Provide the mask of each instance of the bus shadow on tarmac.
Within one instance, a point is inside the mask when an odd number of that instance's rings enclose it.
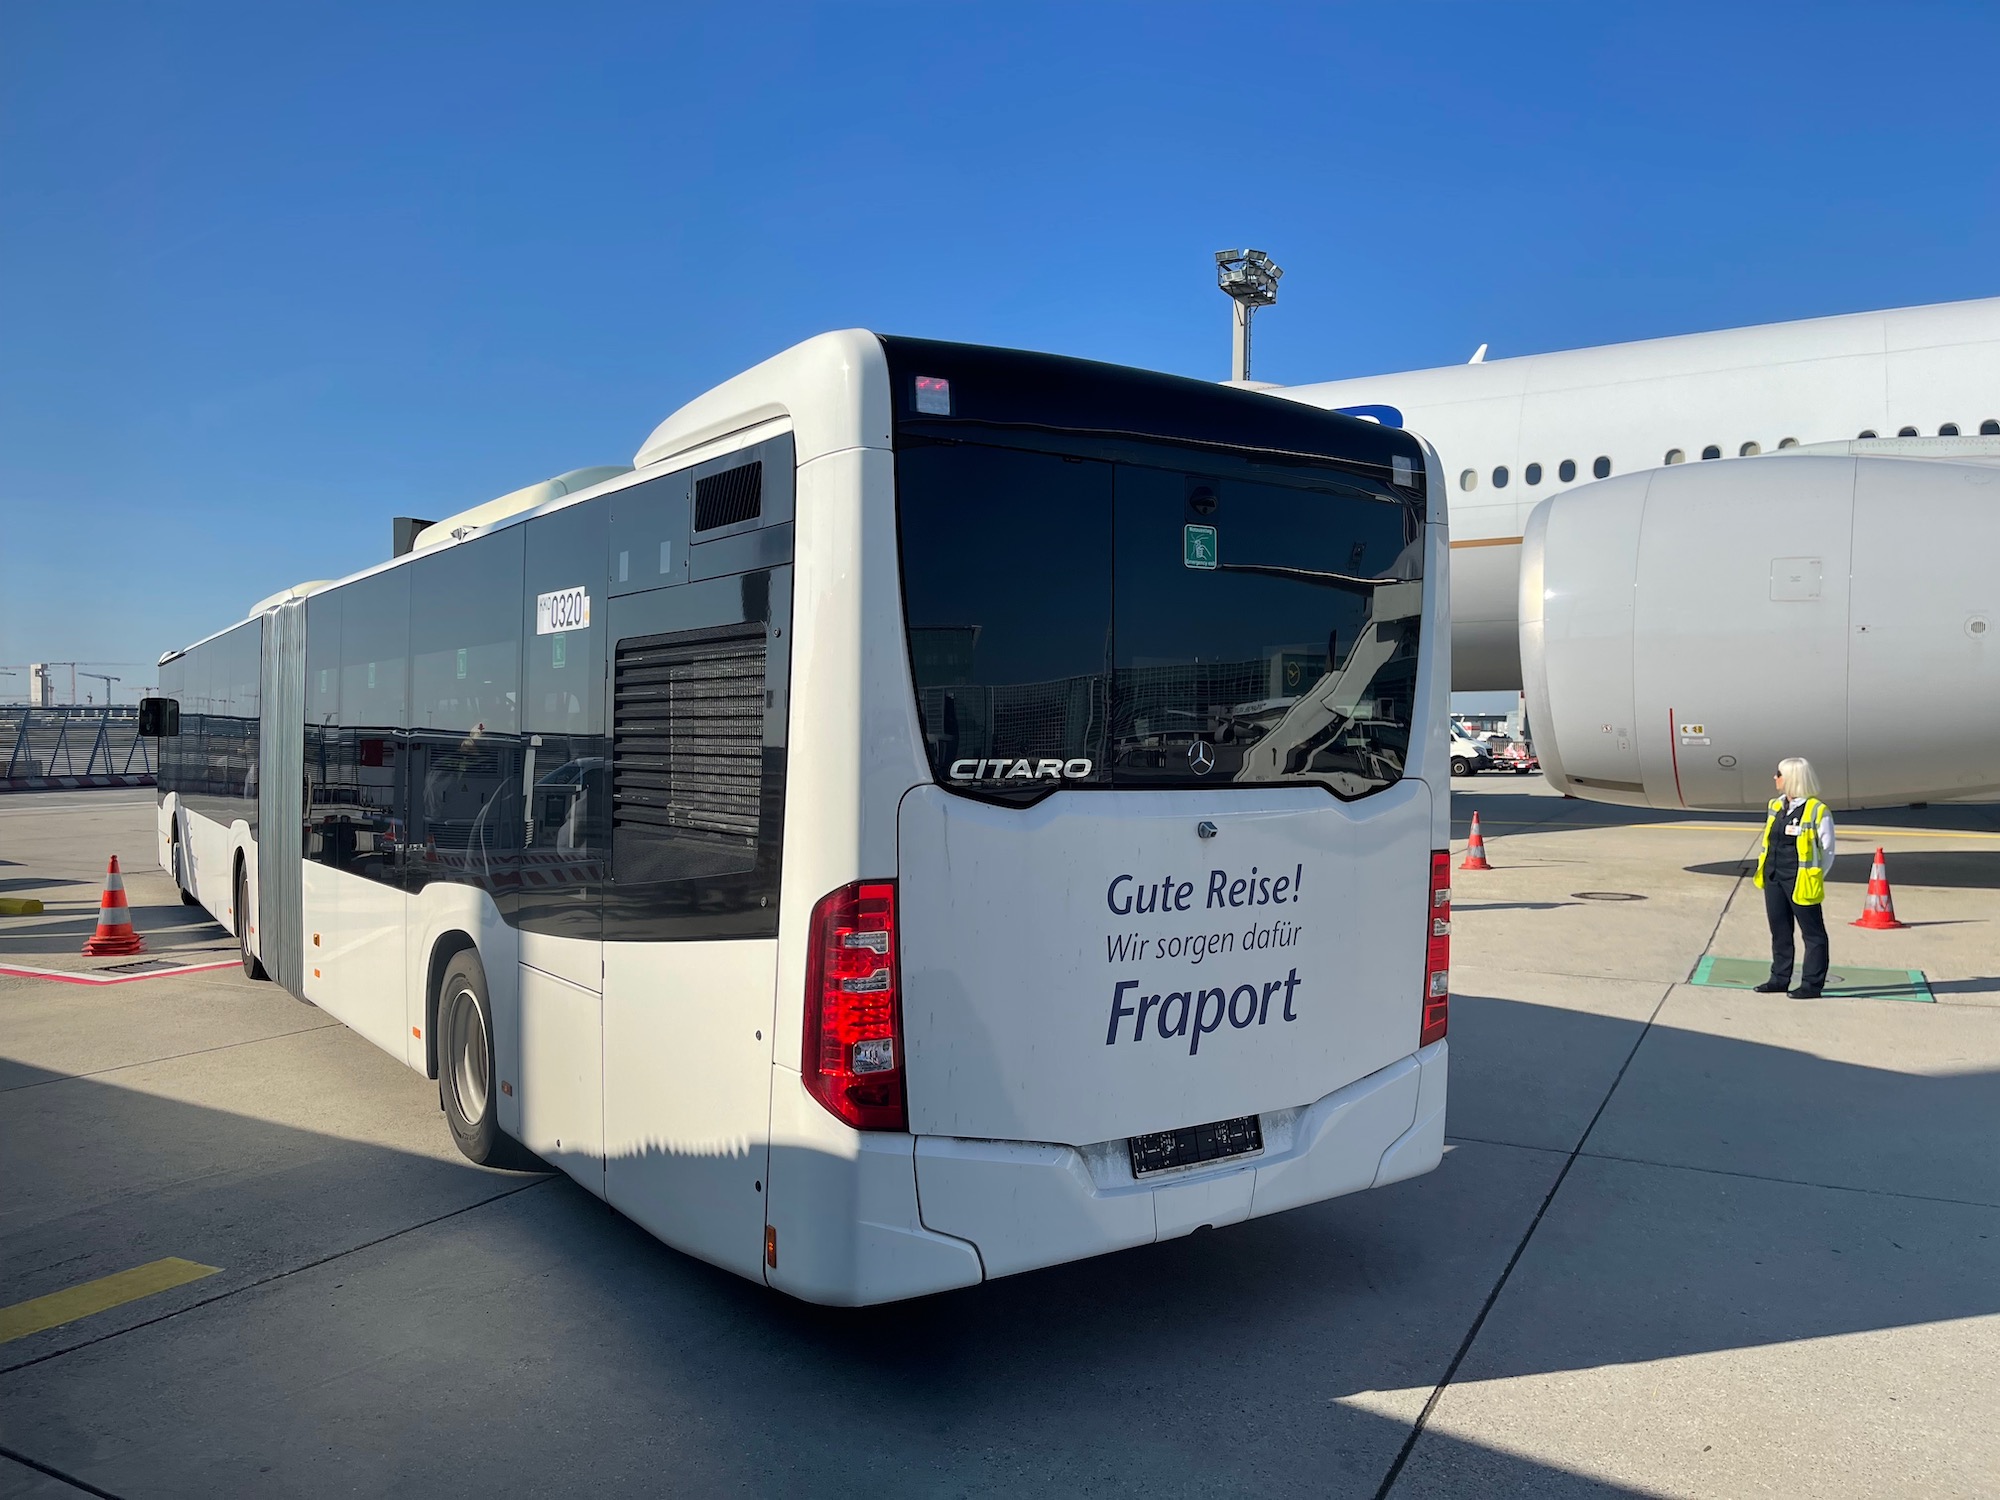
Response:
[[[46,917],[9,920],[0,931],[0,959],[80,953],[83,944],[97,930],[98,908],[94,902],[86,909],[70,914],[49,913]],[[132,907],[131,912],[134,929],[144,938],[151,938],[171,949],[235,942],[234,935],[199,907]]]
[[[1887,858],[1892,885],[1954,889],[2000,889],[2000,850],[1900,850]],[[1828,877],[1831,883],[1866,886],[1870,878],[1874,855],[1872,847],[1855,852],[1837,854]],[[1687,873],[1733,877],[1754,873],[1756,862],[1754,857],[1748,860],[1723,860],[1684,866]]]
[[[1805,1052],[1654,1025],[1471,995],[1454,1008],[1453,1148],[1432,1176],[1269,1218],[886,1307],[829,1310],[797,1302],[672,1251],[566,1179],[485,1171],[445,1155],[378,1144],[386,1134],[446,1141],[425,1081],[403,1077],[344,1032],[316,1033],[373,1091],[341,1097],[341,1079],[302,1071],[206,1082],[219,1107],[15,1064],[0,1092],[0,1305],[172,1254],[225,1268],[210,1279],[0,1347],[0,1443],[106,1489],[321,1490],[506,1487],[651,1492],[669,1452],[677,1486],[800,1492],[1219,1487],[1250,1473],[1271,1490],[1373,1494],[1410,1428],[1356,1403],[1383,1392],[1422,1393],[1439,1379],[1531,1226],[1537,1225],[1458,1380],[1531,1376],[1975,1318],[2000,1312],[2000,1238],[1989,1238],[2000,1178],[1985,1141],[2000,1107],[2000,1073],[1918,1074],[1832,1062]],[[1622,1493],[1601,1481],[1435,1433],[1418,1445],[1402,1484],[1559,1495]],[[147,1089],[186,1092],[198,1073],[157,1063]],[[261,1117],[336,1118],[377,1144]],[[1568,1158],[1621,1061],[1619,1088],[1573,1163]]]

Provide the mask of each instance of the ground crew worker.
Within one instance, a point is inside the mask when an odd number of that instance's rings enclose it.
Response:
[[[1778,794],[1771,800],[1754,884],[1763,889],[1772,947],[1772,965],[1769,980],[1754,987],[1759,994],[1788,991],[1793,999],[1820,998],[1829,968],[1829,948],[1822,907],[1826,878],[1835,854],[1835,820],[1819,796],[1820,786],[1808,760],[1796,757],[1781,760],[1773,781]],[[1804,940],[1804,965],[1797,988],[1790,988],[1794,962],[1794,922]]]

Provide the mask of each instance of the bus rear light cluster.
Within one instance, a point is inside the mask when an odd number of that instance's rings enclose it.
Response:
[[[1427,961],[1419,1046],[1427,1046],[1446,1037],[1448,1024],[1451,911],[1451,867],[1449,849],[1432,852],[1427,919]]]
[[[839,889],[820,899],[811,915],[801,1068],[806,1088],[835,1116],[856,1129],[903,1131],[907,1126],[896,926],[896,888],[893,882],[860,882]]]

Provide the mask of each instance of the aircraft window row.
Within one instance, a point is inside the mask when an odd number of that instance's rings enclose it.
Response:
[[[1667,465],[1676,465],[1686,461],[1686,452],[1677,446],[1666,451],[1662,462]],[[1760,455],[1763,451],[1760,443],[1752,440],[1743,442],[1738,449],[1738,456],[1743,457]],[[1724,454],[1720,445],[1710,444],[1704,447],[1700,456],[1703,461],[1719,460]],[[1800,441],[1796,437],[1788,436],[1781,439],[1777,446],[1780,450],[1798,447]]]
[[[1476,469],[1468,468],[1461,472],[1459,479],[1461,491],[1470,492],[1479,488],[1480,476]],[[1504,489],[1509,485],[1511,476],[1508,466],[1498,465],[1491,471],[1491,483],[1495,489]],[[1575,481],[1578,468],[1573,460],[1565,459],[1558,466],[1558,479],[1565,484]],[[1539,485],[1543,477],[1543,467],[1539,462],[1526,465],[1522,477],[1529,486]],[[1598,479],[1608,478],[1612,470],[1611,459],[1600,455],[1592,464],[1592,475]],[[1980,422],[1979,435],[2000,437],[2000,419],[1989,418]],[[1686,462],[1686,451],[1677,447],[1666,451],[1663,461],[1667,466]],[[1744,441],[1738,448],[1738,456],[1757,456],[1763,451],[1759,442]],[[1724,454],[1720,445],[1710,443],[1701,450],[1703,461],[1719,460]],[[1938,436],[1955,437],[1961,434],[1959,423],[1948,422],[1939,425]],[[1798,437],[1786,436],[1776,446],[1781,450],[1801,446]],[[1921,435],[1915,426],[1903,426],[1897,434],[1901,437],[1915,437]],[[1862,439],[1875,439],[1879,434],[1873,429],[1864,429],[1857,436]]]
[[[2000,419],[1988,418],[1980,423],[1978,431],[1980,436],[2000,436]],[[1937,435],[1941,437],[1956,437],[1961,435],[1960,423],[1946,422],[1937,427]],[[1916,437],[1922,435],[1916,426],[1905,425],[1898,430],[1897,437]],[[1879,434],[1873,429],[1864,429],[1856,435],[1860,439],[1875,439]]]
[[[1468,468],[1461,472],[1459,479],[1461,491],[1470,492],[1478,489],[1480,478],[1478,469]],[[1491,483],[1495,489],[1504,489],[1510,484],[1511,470],[1506,465],[1497,465],[1491,471]],[[1525,466],[1522,477],[1528,486],[1538,486],[1544,477],[1543,466],[1537,461]],[[1592,476],[1597,479],[1608,478],[1613,470],[1610,457],[1600,455],[1592,462]],[[1559,481],[1566,484],[1574,481],[1578,472],[1576,462],[1565,458],[1558,466]]]

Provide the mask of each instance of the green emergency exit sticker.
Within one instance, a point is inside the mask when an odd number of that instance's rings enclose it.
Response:
[[[468,667],[468,650],[464,648],[459,648],[456,653],[456,675],[458,679],[466,679]]]
[[[566,663],[566,642],[565,633],[557,632],[553,637],[553,668],[563,668]]]
[[[1211,570],[1217,568],[1217,531],[1213,526],[1193,524],[1186,524],[1184,528],[1184,566],[1194,569]]]

